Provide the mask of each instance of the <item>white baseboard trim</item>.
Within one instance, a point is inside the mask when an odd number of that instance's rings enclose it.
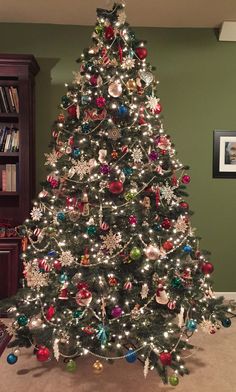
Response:
[[[218,296],[223,296],[226,298],[224,299],[231,300],[229,299],[234,300],[236,301],[236,292],[215,292],[215,295]]]

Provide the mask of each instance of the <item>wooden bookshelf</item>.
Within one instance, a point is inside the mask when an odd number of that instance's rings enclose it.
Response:
[[[32,200],[35,195],[35,76],[39,71],[39,67],[33,55],[24,55],[0,54],[0,95],[2,90],[9,92],[10,85],[17,90],[19,105],[19,113],[15,112],[4,112],[0,101],[0,128],[5,127],[15,128],[19,130],[19,152],[4,151],[0,151],[0,167],[9,164],[17,166],[17,189],[13,192],[0,190],[0,220],[8,222],[13,226],[21,224],[29,216]],[[20,246],[20,238],[12,237],[4,237],[0,239],[0,285],[3,289],[0,293],[0,299],[15,294],[19,285],[20,267],[19,255],[21,251]]]

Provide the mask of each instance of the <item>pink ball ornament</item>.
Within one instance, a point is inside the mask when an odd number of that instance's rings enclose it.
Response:
[[[88,290],[86,288],[82,288],[81,291],[80,289],[76,295],[76,301],[78,305],[83,306],[88,306],[92,300],[92,293]]]
[[[111,313],[114,318],[120,317],[122,313],[122,309],[117,305],[112,309]]]
[[[156,260],[158,259],[160,254],[160,250],[157,246],[151,245],[150,245],[146,248],[145,253],[145,254],[149,260]]]
[[[158,103],[155,108],[154,111],[155,114],[160,114],[162,111],[162,105],[159,103]]]
[[[185,175],[181,178],[183,179],[181,180],[183,184],[186,184],[190,183],[191,178],[189,177],[191,176]]]
[[[135,226],[137,224],[137,220],[136,216],[132,215],[129,217],[129,223],[133,226]]]

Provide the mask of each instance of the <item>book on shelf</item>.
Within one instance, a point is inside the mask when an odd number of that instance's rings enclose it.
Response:
[[[11,86],[0,86],[0,112],[3,113],[19,113],[19,98],[18,91],[17,87]]]
[[[3,192],[17,192],[18,190],[18,170],[18,163],[16,164],[10,164],[0,165],[0,190]]]
[[[19,129],[15,128],[4,127],[3,129],[0,129],[0,151],[3,152],[19,152]]]

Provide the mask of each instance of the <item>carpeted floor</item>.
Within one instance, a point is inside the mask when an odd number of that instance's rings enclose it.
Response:
[[[39,363],[32,354],[32,350],[23,350],[16,364],[11,366],[7,364],[6,359],[9,350],[5,350],[0,360],[0,392],[104,392],[167,392],[175,390],[179,392],[236,392],[236,373],[235,369],[236,359],[236,323],[234,322],[231,328],[225,329],[223,328],[214,335],[207,335],[200,332],[196,333],[193,341],[199,348],[187,361],[191,374],[180,379],[178,387],[164,386],[154,371],[150,372],[146,380],[143,378],[143,369],[140,363],[129,364],[123,360],[118,361],[113,365],[104,362],[104,372],[100,375],[95,375],[90,366],[95,362],[94,358],[88,357],[84,360],[81,359],[77,360],[77,371],[73,374],[66,372],[63,363],[55,367],[56,363],[54,361],[43,364]]]

